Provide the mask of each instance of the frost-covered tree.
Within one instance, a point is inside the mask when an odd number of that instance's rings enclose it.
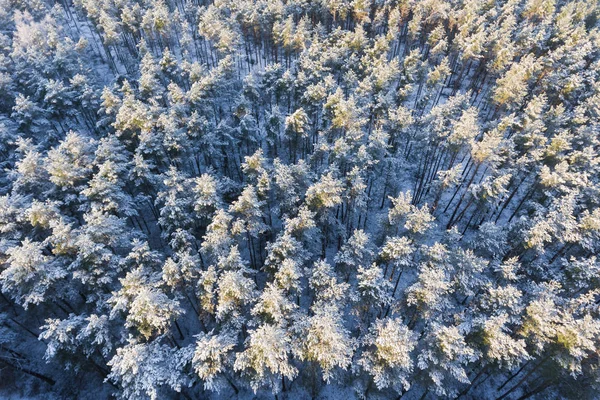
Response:
[[[359,362],[372,378],[377,388],[381,390],[391,386],[401,394],[412,386],[409,379],[414,367],[414,360],[411,354],[417,343],[417,335],[409,330],[399,319],[386,319],[376,321],[370,328],[369,332],[364,339],[367,348]]]
[[[232,355],[231,353],[237,342],[235,336],[228,332],[216,334],[211,331],[207,334],[202,334],[198,335],[192,361],[192,366],[195,372],[202,381],[205,389],[219,392],[228,380],[227,376],[228,370],[231,366]]]
[[[148,398],[157,399],[164,395],[167,388],[180,393],[190,382],[183,373],[183,367],[187,362],[186,349],[177,350],[173,348],[155,341],[148,343],[137,343],[132,339],[126,344],[117,350],[115,355],[107,364],[111,369],[108,378],[123,388],[122,398],[141,399]]]
[[[0,0],[0,364],[3,397],[187,398],[264,396],[321,398],[335,393],[360,398],[594,398],[600,390],[597,362],[599,345],[600,157],[600,49],[599,5],[591,0],[413,1],[330,0],[313,2],[269,0],[200,2],[191,0],[99,1]]]
[[[6,261],[6,267],[0,274],[0,280],[2,284],[2,291],[10,295],[16,303],[27,309],[29,305],[35,305],[57,296],[60,292],[56,292],[62,280],[67,276],[67,272],[60,260],[45,254],[43,244],[25,239],[19,244],[4,251],[8,257]],[[54,293],[48,293],[52,288]]]
[[[252,387],[255,392],[262,386],[270,387],[273,392],[277,393],[281,390],[280,385],[284,378],[293,379],[297,373],[297,369],[290,363],[291,344],[291,340],[285,330],[276,325],[265,324],[260,326],[255,330],[249,332],[249,337],[244,351],[236,355],[234,369],[241,371],[244,375],[248,375]]]
[[[297,347],[296,351],[300,359],[312,362],[321,368],[323,375],[323,380],[329,382],[334,375],[337,368],[345,370],[350,366],[355,346],[355,340],[350,337],[350,332],[343,326],[343,322],[337,307],[328,307],[324,305],[315,309],[315,314],[301,323],[300,332],[300,342]]]
[[[417,357],[417,365],[419,369],[423,370],[430,380],[432,384],[431,389],[437,394],[441,396],[457,393],[457,383],[466,384],[470,383],[467,373],[467,366],[478,359],[478,353],[471,347],[466,344],[464,335],[458,327],[451,326],[449,327],[435,324],[427,335],[424,341],[427,345]]]

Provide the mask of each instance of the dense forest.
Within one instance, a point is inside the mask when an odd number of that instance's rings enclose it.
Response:
[[[59,399],[436,399],[599,399],[600,391],[600,2],[585,0],[0,0],[0,397]]]

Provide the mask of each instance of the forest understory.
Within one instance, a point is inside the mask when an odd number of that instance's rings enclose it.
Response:
[[[0,399],[406,399],[600,399],[600,2],[587,0],[0,0]]]

